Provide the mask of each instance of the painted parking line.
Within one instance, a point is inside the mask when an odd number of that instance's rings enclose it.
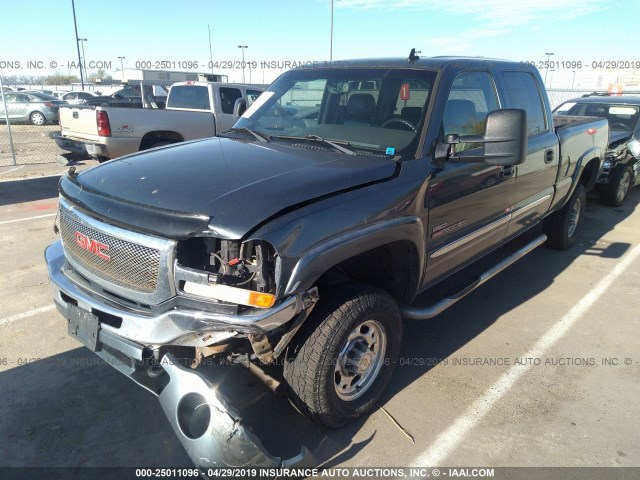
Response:
[[[44,175],[37,175],[26,177],[16,178],[0,179],[0,183],[8,182],[23,181],[30,180],[47,178],[56,177],[60,177],[65,174],[66,174],[68,170],[62,171],[64,172],[54,174]]]
[[[445,430],[437,437],[433,444],[412,462],[412,466],[436,466],[443,465],[445,461],[471,431],[489,412],[492,408],[514,385],[531,368],[531,364],[519,364],[513,366],[507,371],[476,400]],[[638,245],[621,260],[615,267],[566,314],[546,332],[528,352],[522,355],[523,358],[541,358],[559,340],[564,336],[567,332],[599,299],[640,254],[640,245]]]
[[[29,217],[17,219],[10,220],[0,221],[0,225],[8,224],[13,223],[25,221],[34,220],[43,218],[52,217],[57,215],[57,213],[49,213],[51,214],[47,214]]]
[[[53,305],[49,305],[15,315],[7,317],[0,319],[0,326],[19,320],[33,316],[42,313],[48,312],[54,310],[55,306]]]
[[[0,172],[0,175],[6,174],[14,171],[18,169],[20,169],[24,167],[24,165],[22,166],[18,166],[14,168],[7,170],[3,172]]]

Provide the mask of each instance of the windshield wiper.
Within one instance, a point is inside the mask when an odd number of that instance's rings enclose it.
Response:
[[[265,136],[245,127],[240,127],[234,128],[236,127],[229,129],[229,132],[243,132],[248,133],[255,137],[258,141],[263,142],[269,142],[271,137]]]
[[[350,145],[348,141],[334,140],[329,140],[316,135],[306,135],[304,136],[277,136],[276,138],[282,139],[301,140],[306,140],[323,143],[330,146],[335,149],[343,153],[350,155],[355,155],[355,152],[345,147]]]

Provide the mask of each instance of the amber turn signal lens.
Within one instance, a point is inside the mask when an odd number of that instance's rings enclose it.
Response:
[[[265,308],[269,308],[273,306],[275,302],[275,296],[271,294],[251,291],[249,297],[249,304],[256,307]]]

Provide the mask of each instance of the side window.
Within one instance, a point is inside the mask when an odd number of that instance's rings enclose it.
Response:
[[[235,88],[231,88],[221,87],[219,91],[221,103],[223,113],[228,114],[233,114],[234,106],[237,99],[242,98],[242,94],[240,90]]]
[[[527,114],[528,132],[530,136],[547,130],[547,127],[542,98],[534,78],[529,72],[504,72],[503,77],[506,86],[506,90],[509,106],[513,108],[524,109]]]
[[[473,135],[483,135],[487,114],[492,111],[498,109],[497,95],[491,75],[486,72],[465,72],[458,75],[452,85],[447,102],[443,119],[443,126],[444,134]],[[457,150],[468,150],[477,146],[473,144],[460,144]]]

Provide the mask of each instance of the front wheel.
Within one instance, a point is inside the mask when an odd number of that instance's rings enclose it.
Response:
[[[337,428],[369,411],[376,403],[388,383],[399,355],[402,331],[402,322],[399,310],[393,298],[384,291],[364,284],[348,283],[327,291],[305,325],[297,340],[289,348],[284,366],[284,376],[290,386],[292,401],[301,411],[317,421],[331,428]]]
[[[555,212],[545,219],[544,224],[544,231],[548,238],[547,244],[553,248],[560,250],[565,250],[571,247],[575,243],[580,222],[583,217],[586,201],[586,192],[583,185],[579,183],[566,205],[560,210]]]
[[[630,166],[623,164],[619,164],[609,173],[609,183],[602,186],[601,193],[601,202],[605,205],[616,207],[622,205],[628,194],[631,186],[632,174]]]

